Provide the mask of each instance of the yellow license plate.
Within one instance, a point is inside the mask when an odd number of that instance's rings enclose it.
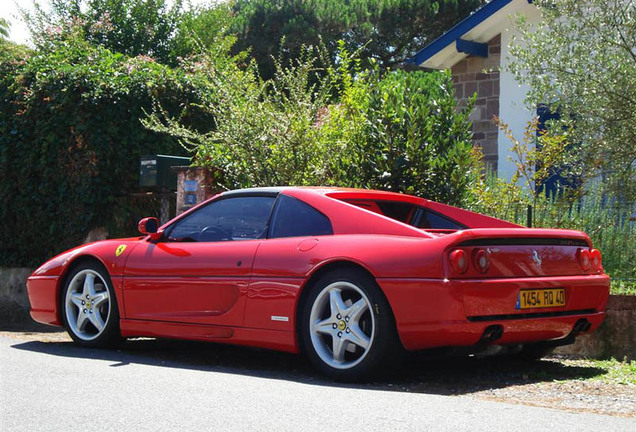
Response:
[[[565,306],[565,288],[556,288],[554,289],[542,289],[520,290],[516,308],[519,309],[540,308]]]

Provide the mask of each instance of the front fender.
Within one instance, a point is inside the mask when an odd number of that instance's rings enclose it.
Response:
[[[54,257],[36,269],[27,280],[27,291],[31,307],[31,315],[35,321],[46,324],[59,326],[63,324],[59,303],[60,297],[64,279],[74,264],[84,259],[92,260],[101,263],[110,275],[117,300],[121,317],[125,318],[125,313],[123,301],[123,285],[122,276],[126,260],[130,252],[142,240],[138,238],[126,239],[105,240],[79,246]]]

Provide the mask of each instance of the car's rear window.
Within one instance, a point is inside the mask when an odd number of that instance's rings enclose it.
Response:
[[[311,206],[295,198],[282,194],[278,196],[273,213],[269,236],[271,238],[276,238],[306,236],[313,236],[332,235],[333,231],[331,223],[327,217]]]
[[[345,199],[343,201],[388,217],[393,219],[422,229],[431,230],[440,230],[447,231],[460,230],[466,227],[443,215],[420,206],[410,203],[397,201],[381,200],[355,199]]]

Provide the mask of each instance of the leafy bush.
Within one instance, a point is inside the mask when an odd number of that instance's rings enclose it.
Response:
[[[219,180],[222,187],[230,189],[255,186],[320,184],[325,182],[325,150],[319,141],[319,130],[315,124],[329,97],[329,86],[326,78],[316,78],[317,59],[312,56],[313,50],[306,50],[304,58],[288,68],[279,65],[274,79],[265,81],[260,79],[254,64],[242,71],[233,63],[224,63],[222,57],[209,54],[201,59],[199,73],[205,77],[211,85],[203,108],[214,120],[215,128],[207,133],[201,133],[185,125],[180,118],[171,117],[161,110],[157,110],[143,123],[150,129],[179,138],[186,148],[196,153],[196,164],[216,168],[224,174]]]
[[[2,18],[0,18],[0,42],[4,42],[9,36],[9,25],[6,19]]]
[[[341,45],[339,65],[331,65],[328,55],[316,56],[316,50],[309,49],[291,66],[276,65],[274,79],[262,81],[255,66],[243,71],[229,65],[220,65],[217,59],[208,56],[202,69],[213,89],[213,96],[206,99],[205,109],[215,120],[216,129],[206,133],[200,133],[184,125],[179,118],[169,117],[159,109],[143,122],[153,130],[177,137],[189,149],[196,151],[196,163],[219,169],[224,174],[219,180],[221,187],[229,188],[280,185],[331,185],[374,188],[410,193],[449,203],[461,203],[469,182],[473,162],[469,115],[471,105],[458,110],[454,99],[450,74],[435,72],[391,72],[383,76],[376,71],[360,72],[355,62]]]
[[[70,24],[81,30],[81,36],[92,45],[99,45],[112,51],[130,56],[149,55],[162,64],[176,64],[175,48],[178,44],[179,30],[183,18],[182,1],[178,0],[171,6],[167,0],[57,0],[49,2],[49,9],[45,9],[34,0],[35,8],[32,12],[25,11],[27,23],[30,29],[37,48],[51,48],[50,44],[56,41],[55,35],[61,32]]]
[[[636,38],[636,4],[631,1],[581,0],[536,0],[535,4],[541,16],[539,23],[531,24],[520,16],[518,24],[521,35],[511,43],[511,61],[508,66],[518,80],[529,87],[527,101],[530,106],[548,102],[552,111],[561,113],[560,121],[552,120],[559,129],[566,126],[577,144],[576,150],[571,156],[574,162],[578,162],[580,173],[594,177],[602,174],[605,178],[602,188],[633,203],[636,198],[636,129],[634,125],[636,118],[636,65],[634,49]]]
[[[0,265],[35,265],[58,252],[80,243],[91,229],[102,226],[107,228],[111,235],[135,233],[132,223],[156,203],[130,196],[137,188],[140,155],[157,153],[185,154],[174,138],[155,134],[144,128],[139,121],[156,97],[169,110],[176,110],[184,101],[198,101],[199,85],[193,76],[166,68],[143,56],[131,58],[87,43],[78,28],[70,26],[49,40],[50,48],[31,53],[3,50],[0,66],[0,199],[3,204],[0,208]],[[183,121],[206,124],[210,121],[193,113]]]
[[[347,131],[348,136],[339,135],[343,142],[338,152],[333,180],[336,184],[404,192],[455,205],[463,201],[471,180],[473,167],[471,122],[468,117],[472,109],[472,101],[460,109],[456,105],[450,73],[417,71],[413,72],[396,71],[381,77],[373,73],[365,73],[345,87],[341,105],[334,106],[326,125],[332,127],[331,136],[339,136],[338,131]]]

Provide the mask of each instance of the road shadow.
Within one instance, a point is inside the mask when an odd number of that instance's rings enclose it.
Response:
[[[424,352],[410,355],[405,362],[403,372],[395,377],[394,385],[399,386],[412,392],[420,392],[444,395],[466,394],[513,386],[553,381],[558,380],[585,379],[606,374],[608,369],[594,366],[567,365],[554,358],[547,358],[539,360],[530,360],[512,356],[491,356],[487,357],[467,356],[450,356],[436,355],[432,357]]]
[[[440,355],[432,356],[428,353],[419,353],[407,355],[403,362],[395,365],[396,370],[386,378],[362,384],[345,384],[327,380],[319,375],[305,356],[258,349],[203,342],[141,338],[125,341],[119,349],[108,350],[81,348],[70,342],[51,342],[33,341],[14,344],[11,348],[56,356],[102,360],[112,362],[109,367],[125,367],[130,364],[137,364],[245,375],[273,379],[286,380],[317,385],[445,395],[459,395],[523,384],[570,379],[583,379],[605,374],[607,370],[598,367],[572,366],[548,359],[533,361],[498,356],[478,358],[473,356],[453,357]]]

